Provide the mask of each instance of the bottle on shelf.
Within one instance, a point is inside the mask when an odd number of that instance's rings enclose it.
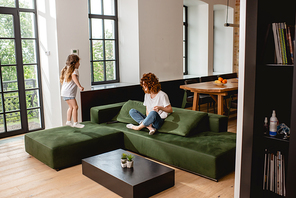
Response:
[[[276,136],[277,134],[277,128],[278,120],[276,116],[275,110],[274,109],[272,115],[270,119],[269,131],[269,135],[272,136]]]
[[[268,130],[269,132],[268,127],[268,119],[266,116],[264,122],[263,131],[264,135],[268,135]]]

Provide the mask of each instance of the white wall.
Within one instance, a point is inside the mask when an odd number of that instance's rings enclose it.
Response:
[[[79,79],[80,83],[86,90],[90,90],[91,86],[90,71],[90,62],[89,41],[88,8],[88,0],[56,0],[57,26],[57,31],[59,59],[59,71],[65,66],[67,56],[71,53],[71,49],[79,49],[80,64],[79,73],[80,74]],[[66,121],[66,114],[68,106],[65,101],[61,101],[62,105],[62,115],[63,125]],[[80,122],[81,120],[80,93],[79,94],[79,88],[76,99],[80,109],[78,116]]]
[[[39,43],[40,51],[40,57],[42,88],[43,94],[42,96],[44,108],[44,113],[45,127],[50,128],[60,126],[62,125],[62,119],[60,93],[59,73],[60,73],[58,57],[57,39],[56,22],[56,12],[55,1],[45,0],[38,0],[37,3],[38,12],[37,10],[38,20]],[[51,52],[49,56],[44,53],[47,51]]]
[[[214,49],[213,47],[214,55],[214,63],[213,61],[214,67],[214,72],[221,73],[232,73],[233,69],[233,36],[234,36],[233,32],[233,28],[229,27],[225,27],[224,24],[226,21],[226,7],[228,6],[222,5],[214,5]],[[232,8],[228,8],[228,23],[233,23],[233,17],[234,9]]]
[[[209,47],[208,42],[209,38],[208,23],[208,16],[209,12],[208,4],[203,3],[198,5],[189,6],[187,11],[188,13],[188,30],[190,30],[188,33],[188,73],[191,74],[207,75],[208,71],[207,69],[208,65],[208,49]]]
[[[120,81],[123,82],[139,83],[139,79],[140,74],[139,70],[139,33],[138,10],[138,0],[118,0],[118,16],[119,38],[119,63]]]
[[[90,90],[90,70],[88,24],[88,5],[87,0],[65,0],[61,1],[43,0],[37,0],[38,14],[38,26],[39,38],[41,67],[43,99],[44,109],[45,127],[50,128],[64,125],[66,121],[66,113],[69,106],[60,98],[60,88],[59,77],[61,69],[64,67],[67,57],[71,52],[71,48],[79,49],[79,55],[81,59],[80,73],[80,77],[79,79],[82,86],[84,86],[85,90]],[[81,121],[80,93],[77,93],[77,102],[80,108],[78,112],[79,121]],[[45,51],[50,51],[50,56],[45,55]]]
[[[143,0],[139,0],[139,40],[140,48],[139,46],[140,56],[140,77],[145,73],[151,72],[156,74],[160,81],[178,79],[183,79],[183,54],[182,50],[183,46],[182,42],[183,34],[182,24],[183,14],[183,0]]]

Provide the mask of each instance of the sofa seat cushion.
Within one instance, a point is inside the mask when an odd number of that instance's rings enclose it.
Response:
[[[208,121],[208,114],[204,112],[195,111],[187,110],[188,109],[174,108],[173,106],[173,113],[172,113],[166,118],[164,123],[163,125],[158,131],[162,133],[168,133],[183,136],[188,136],[192,130],[197,128],[198,127],[200,132],[201,131],[205,131],[209,129],[207,119]],[[143,114],[145,115],[146,113],[146,108],[147,107],[143,106],[143,102],[128,100],[122,107],[117,117],[117,121],[125,123],[139,124],[133,120],[129,114],[130,109],[134,108],[135,109],[139,111]],[[195,130],[196,133],[198,130]]]
[[[149,135],[147,131],[137,131],[126,129],[123,123],[116,123],[107,125],[105,125],[124,132],[124,140],[125,148],[152,158],[193,172],[216,180],[224,176],[234,170],[236,141],[236,134],[228,132],[201,132],[188,137],[184,137],[177,135],[161,133],[155,133],[153,136]]]
[[[68,126],[65,126],[28,133],[25,136],[25,148],[28,153],[50,167],[55,169],[59,169],[74,165],[81,163],[81,159],[105,152],[120,148],[123,148],[123,136],[122,132],[112,128],[104,127],[94,123],[90,122],[82,122],[86,126],[81,129]]]

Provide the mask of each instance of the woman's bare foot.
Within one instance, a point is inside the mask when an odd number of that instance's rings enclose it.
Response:
[[[136,130],[140,130],[145,127],[145,126],[141,124],[138,126],[136,126],[132,124],[127,124],[126,127],[130,129]]]

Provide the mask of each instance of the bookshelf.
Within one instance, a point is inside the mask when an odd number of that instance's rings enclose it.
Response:
[[[244,73],[245,77],[243,122],[241,176],[240,197],[292,197],[296,197],[296,188],[293,186],[296,175],[296,75],[295,62],[292,64],[277,64],[275,56],[275,48],[273,32],[270,28],[271,24],[284,22],[289,25],[295,26],[296,8],[296,0],[284,0],[280,1],[274,0],[246,0],[246,31],[245,60],[245,69]],[[265,148],[271,153],[281,152],[285,160],[285,172],[286,196],[281,196],[276,193],[269,190],[263,190],[264,160],[265,162]],[[289,139],[286,140],[279,138],[264,136],[263,131],[263,125],[265,117],[271,118],[272,110],[276,110],[276,113],[279,123],[284,123],[290,127],[291,134]],[[296,52],[294,47],[294,54]]]

